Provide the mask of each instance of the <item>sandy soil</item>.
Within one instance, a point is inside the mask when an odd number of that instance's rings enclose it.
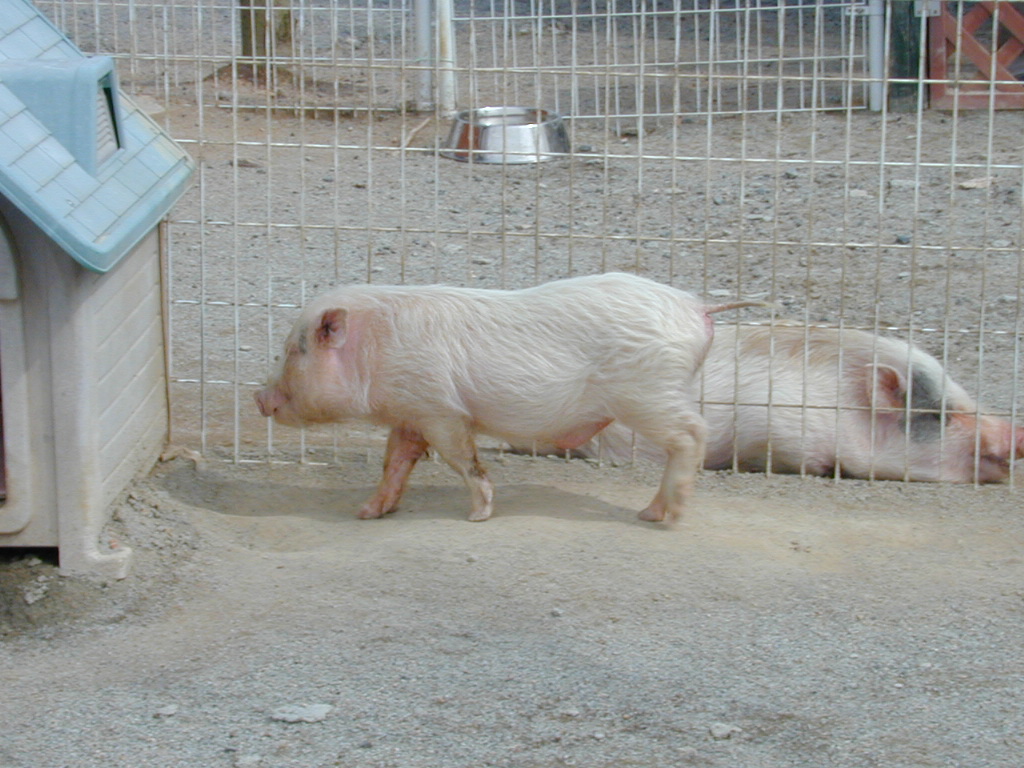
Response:
[[[176,212],[171,232],[172,390],[176,439],[212,457],[199,469],[177,459],[130,487],[105,535],[136,552],[132,576],[112,584],[60,577],[44,553],[0,553],[0,768],[228,766],[387,768],[555,767],[888,768],[935,766],[1019,768],[1024,750],[1024,524],[1021,486],[974,488],[704,474],[693,509],[674,529],[637,522],[658,477],[652,467],[598,467],[589,462],[489,456],[498,491],[496,517],[483,524],[466,523],[467,495],[446,466],[418,467],[404,508],[382,521],[355,521],[353,514],[377,480],[379,453],[332,447],[333,435],[312,434],[301,448],[283,429],[269,435],[249,398],[302,299],[340,280],[427,282],[516,287],[574,273],[627,268],[704,294],[770,297],[784,319],[914,332],[968,389],[1004,413],[1019,405],[1021,183],[1019,114],[962,116],[784,115],[661,124],[649,135],[578,122],[574,158],[528,169],[479,168],[439,159],[433,151],[445,127],[432,125],[399,151],[420,116],[339,117],[337,123],[195,107],[189,89],[162,119],[198,158],[201,181]],[[327,466],[221,463],[217,458],[327,461]]]
[[[1019,642],[1024,628],[1024,532],[1019,491],[705,473],[693,510],[674,529],[634,519],[653,491],[656,467],[601,468],[588,461],[489,455],[498,501],[495,518],[481,525],[466,522],[467,495],[446,467],[428,461],[417,470],[404,508],[381,521],[357,521],[352,515],[375,482],[376,462],[352,457],[337,467],[194,465],[177,459],[137,482],[120,506],[108,535],[135,548],[135,573],[124,581],[104,584],[58,577],[51,563],[23,555],[1,566],[0,679],[9,695],[0,699],[0,766],[348,766],[816,766],[1014,766],[1024,750],[1024,669]]]

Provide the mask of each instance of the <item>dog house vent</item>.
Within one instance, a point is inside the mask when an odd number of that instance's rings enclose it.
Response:
[[[120,146],[117,138],[114,114],[114,90],[107,79],[107,83],[101,83],[97,90],[97,139],[96,144],[97,160],[101,164],[112,156]]]
[[[113,59],[105,56],[55,61],[21,60],[0,61],[0,80],[25,107],[70,154],[85,171],[95,177],[120,146],[118,135],[118,92]]]

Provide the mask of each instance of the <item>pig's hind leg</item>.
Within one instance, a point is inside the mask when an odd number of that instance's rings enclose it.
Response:
[[[362,507],[357,515],[361,519],[375,519],[393,511],[397,506],[404,492],[407,480],[417,462],[427,450],[428,443],[420,432],[412,429],[395,427],[389,432],[385,456],[383,476],[376,492]]]
[[[655,414],[635,415],[623,421],[666,451],[667,459],[659,490],[649,506],[639,513],[639,518],[649,522],[674,521],[679,518],[693,490],[699,468],[703,462],[707,438],[707,428],[702,418],[696,413],[682,407],[668,417],[663,413]]]
[[[493,509],[493,487],[482,464],[479,460],[473,434],[463,422],[456,420],[444,420],[424,428],[423,432],[429,444],[463,479],[471,494],[472,506],[468,519],[475,522],[487,520],[491,516]]]

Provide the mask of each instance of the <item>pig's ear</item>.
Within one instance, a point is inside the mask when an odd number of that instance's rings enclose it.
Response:
[[[904,409],[906,405],[907,386],[904,376],[896,369],[888,365],[878,364],[866,366],[868,370],[868,403],[876,408],[887,409]]]
[[[317,346],[321,347],[340,348],[344,343],[346,337],[347,315],[346,309],[326,309],[320,317],[313,334]]]

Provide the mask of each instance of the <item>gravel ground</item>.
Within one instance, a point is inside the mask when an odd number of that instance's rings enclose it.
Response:
[[[645,133],[612,133],[594,121],[574,126],[575,157],[536,168],[507,170],[458,165],[433,154],[445,126],[424,128],[405,153],[396,150],[418,119],[345,117],[340,123],[194,108],[186,87],[162,117],[200,161],[202,182],[175,213],[171,284],[175,439],[210,455],[200,466],[176,459],[137,481],[118,505],[107,535],[136,551],[133,575],[111,584],[58,576],[46,553],[4,553],[0,568],[1,768],[228,766],[383,768],[601,766],[1019,768],[1024,750],[1024,573],[1021,486],[970,488],[705,473],[692,511],[673,529],[636,522],[656,483],[655,469],[490,454],[498,494],[495,519],[469,525],[465,491],[445,467],[428,462],[417,470],[404,508],[380,522],[352,517],[377,480],[380,441],[353,447],[329,433],[311,433],[301,447],[282,429],[269,436],[250,399],[298,303],[338,280],[429,282],[514,287],[575,273],[627,268],[708,295],[763,296],[777,302],[785,319],[913,331],[968,389],[1002,412],[1019,406],[1021,152],[1018,114],[970,115],[803,115],[716,119],[712,144],[704,122],[684,122]],[[224,464],[214,457],[291,459],[300,456],[327,464]]]
[[[381,521],[357,521],[352,515],[375,481],[376,465],[354,456],[337,467],[249,467],[173,461],[138,482],[120,506],[109,533],[136,548],[135,572],[125,581],[103,584],[58,577],[48,562],[23,556],[3,565],[0,681],[11,694],[0,700],[0,767],[221,766],[686,766],[962,766],[1004,768],[1019,765],[1024,743],[1024,672],[1019,639],[1024,629],[1024,535],[1019,494],[1003,487],[969,488],[706,473],[693,510],[674,528],[639,523],[634,517],[656,485],[657,467],[597,468],[591,462],[490,455],[498,501],[495,518],[481,525],[466,522],[467,498],[446,467],[430,462],[418,469],[404,509]]]

